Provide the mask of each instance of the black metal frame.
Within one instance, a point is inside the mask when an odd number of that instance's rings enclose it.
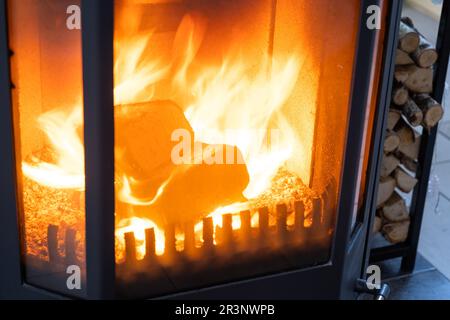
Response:
[[[335,299],[340,298],[353,298],[357,295],[354,290],[355,280],[362,275],[365,265],[362,258],[365,250],[370,214],[373,210],[372,195],[374,180],[373,175],[369,180],[368,199],[364,207],[364,219],[352,231],[352,215],[357,185],[358,169],[363,138],[365,110],[370,86],[374,48],[377,31],[371,31],[366,28],[366,7],[380,2],[372,0],[362,0],[360,26],[355,62],[346,150],[343,164],[340,190],[338,216],[331,260],[325,265],[246,280],[179,294],[168,297],[199,298],[284,298],[288,299],[315,298]],[[114,147],[112,42],[113,38],[113,0],[82,0],[83,26],[83,69],[85,113],[86,187],[87,299],[114,298],[115,265],[114,260]],[[8,52],[7,43],[6,0],[0,0],[0,131],[0,147],[1,152],[0,180],[5,189],[0,194],[0,224],[4,233],[0,234],[0,256],[7,262],[0,272],[0,297],[35,298],[65,298],[25,284],[22,275],[18,222],[15,166]],[[389,1],[389,26],[399,22],[398,1]],[[390,30],[384,54],[386,69],[393,56],[392,35],[396,33]],[[383,116],[388,108],[384,103],[388,87],[382,85],[377,113]],[[375,140],[373,151],[377,160],[381,144]],[[382,128],[379,124],[380,117],[376,116],[375,128],[379,135]],[[388,79],[392,69],[383,70],[382,80]],[[379,161],[371,162],[375,166]]]
[[[428,181],[429,181],[438,129],[438,125],[429,131],[424,130],[422,137],[418,162],[419,166],[417,174],[419,178],[419,182],[415,189],[413,194],[410,212],[411,218],[411,223],[407,240],[403,243],[373,249],[369,260],[373,263],[395,258],[402,257],[401,272],[406,273],[410,273],[414,270],[417,254],[418,245],[428,188]],[[436,47],[439,54],[439,58],[435,68],[434,90],[432,95],[435,100],[442,103],[445,87],[445,83],[448,69],[450,52],[450,0],[444,0],[439,27],[438,37]]]
[[[86,209],[86,245],[86,251],[87,283],[88,297],[92,299],[114,298],[115,267],[114,246],[114,211],[115,202],[114,193],[114,115],[113,89],[114,85],[113,70],[113,50],[114,10],[113,1],[89,0],[82,0],[82,28],[88,32],[82,32],[83,62],[84,117],[84,136],[89,138],[85,139]]]
[[[367,230],[367,239],[365,247],[365,263],[364,268],[368,265],[370,257],[373,232],[372,231],[374,221],[378,188],[378,180],[380,173],[381,164],[383,156],[383,147],[386,131],[386,127],[389,108],[386,108],[377,113],[377,117],[372,136],[373,144],[370,152],[373,155],[368,166],[374,168],[369,171],[370,176],[367,183],[367,194],[372,195],[370,207],[372,210],[369,215],[369,227]],[[399,22],[401,15],[403,4],[403,0],[397,0],[395,5],[396,19],[391,19],[387,27],[389,32],[386,36],[387,47],[383,59],[384,62],[382,79],[380,80],[381,86],[377,104],[379,109],[383,106],[390,106],[391,102],[392,90],[394,79],[395,61],[394,57],[397,46],[398,38]],[[365,273],[365,269],[361,270],[363,276]]]

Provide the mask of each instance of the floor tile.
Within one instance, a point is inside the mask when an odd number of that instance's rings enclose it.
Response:
[[[413,276],[396,279],[388,282],[391,288],[391,293],[388,300],[450,300],[450,281],[443,276],[439,271],[428,271],[413,275]]]
[[[442,129],[444,130],[439,129],[439,132],[437,136],[435,148],[434,163],[440,163],[448,161],[450,162],[450,121],[448,124],[448,128],[446,127]]]
[[[450,279],[450,206],[450,201],[442,193],[436,198],[428,198],[425,209],[419,244],[419,252],[427,259],[441,272],[449,279]]]
[[[446,162],[448,163],[442,163],[434,165],[431,170],[431,177],[435,176],[434,179],[436,179],[436,176],[438,181],[434,181],[435,187],[441,192],[446,195],[450,198],[450,162]]]

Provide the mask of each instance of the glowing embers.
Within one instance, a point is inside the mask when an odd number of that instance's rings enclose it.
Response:
[[[173,225],[163,229],[164,239],[157,235],[162,231],[156,228],[140,229],[138,235],[128,229],[126,233],[116,233],[116,241],[122,243],[124,251],[121,257],[121,261],[116,264],[117,288],[123,297],[155,296],[176,291],[193,289],[278,272],[286,271],[327,262],[330,256],[330,248],[334,222],[336,183],[332,180],[322,195],[302,200],[293,200],[268,207],[246,210],[236,213],[217,213],[204,218],[196,226],[187,223],[180,234]],[[157,241],[164,241],[164,254],[156,252],[162,246]]]
[[[49,225],[54,225],[60,227],[55,248],[59,256],[64,256],[67,249],[65,239],[67,231],[74,232],[73,250],[78,261],[84,261],[85,238],[84,233],[85,228],[84,177],[84,148],[82,138],[83,119],[81,105],[77,105],[68,111],[64,109],[55,109],[40,115],[37,120],[40,128],[45,134],[48,144],[31,154],[22,162],[23,184],[23,197],[26,253],[44,261],[49,261],[49,256],[47,230]]]
[[[288,249],[301,250],[318,242],[326,242],[331,235],[334,217],[336,184],[332,180],[322,195],[318,196],[310,192],[306,193],[299,188],[284,193],[286,197],[283,202],[265,197],[252,202],[236,204],[232,206],[221,208],[203,219],[198,223],[186,223],[181,229],[173,224],[167,226],[162,230],[148,220],[134,218],[122,221],[123,225],[116,230],[116,262],[121,263],[132,264],[158,261],[164,265],[172,265],[177,263],[177,259],[188,259],[200,264],[212,254],[216,256],[227,256],[245,252],[257,252],[264,256],[264,250]]]
[[[75,260],[82,262],[85,256],[85,237],[84,192],[76,190],[51,188],[40,184],[27,178],[24,178],[23,187],[23,203],[26,214],[24,216],[26,252],[29,256],[44,261],[50,261],[50,252],[49,247],[53,247],[53,256],[57,256],[64,257],[70,251],[69,255],[73,255]],[[52,246],[49,242],[48,231],[50,225],[58,226],[58,232],[54,234]],[[70,247],[65,246],[70,241]]]

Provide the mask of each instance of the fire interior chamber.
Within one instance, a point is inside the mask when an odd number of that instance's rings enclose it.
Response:
[[[178,0],[115,0],[114,7],[113,69],[115,194],[114,205],[116,282],[119,297],[158,296],[273,273],[324,264],[330,259],[335,227],[349,123],[349,117],[361,7],[360,1],[353,0],[344,2],[279,0],[244,1]],[[73,292],[66,288],[66,270],[69,265],[79,266],[82,276],[82,288],[86,288],[86,217],[85,142],[92,137],[84,135],[84,103],[82,30],[70,27],[68,9],[82,6],[78,1],[9,0],[7,4],[12,81],[12,92],[22,246],[27,282],[40,287],[82,296],[86,291]],[[370,105],[369,101],[360,108],[364,113]]]

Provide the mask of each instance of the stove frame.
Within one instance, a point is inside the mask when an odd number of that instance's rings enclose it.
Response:
[[[374,213],[375,189],[381,155],[381,146],[391,91],[398,26],[403,1],[387,1],[388,10],[385,40],[373,132],[369,139],[371,153],[366,182],[366,195],[361,216],[353,230],[351,213],[354,205],[358,174],[354,168],[358,167],[363,139],[364,117],[361,106],[366,105],[369,97],[370,77],[374,54],[374,44],[378,32],[366,29],[367,7],[381,2],[374,0],[361,0],[361,21],[359,31],[349,115],[349,125],[347,143],[342,169],[342,178],[339,199],[338,216],[330,261],[324,265],[244,280],[168,296],[165,298],[199,298],[214,299],[218,298],[289,299],[336,299],[340,298],[351,299],[356,297],[355,287],[357,278],[364,277],[368,259],[368,236]],[[84,115],[85,153],[86,187],[86,270],[88,299],[114,299],[115,270],[114,249],[114,133],[113,100],[113,0],[82,0],[82,20]],[[20,236],[20,222],[16,188],[17,183],[11,101],[9,63],[8,35],[7,28],[6,0],[0,0],[0,151],[0,187],[0,252],[3,262],[0,268],[0,297],[26,299],[63,299],[71,297],[35,287],[25,282]]]

